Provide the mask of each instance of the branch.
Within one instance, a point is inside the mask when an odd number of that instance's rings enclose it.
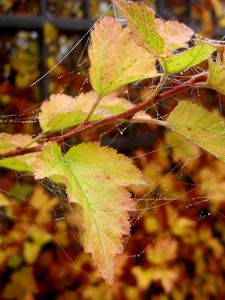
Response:
[[[37,146],[26,148],[17,148],[17,149],[0,155],[0,158],[7,158],[30,153],[39,152],[44,148],[45,144],[46,143],[41,143]]]
[[[70,129],[62,135],[55,137],[51,137],[52,133],[46,137],[46,141],[39,144],[40,145],[32,147],[26,148],[19,148],[13,151],[0,155],[0,158],[4,158],[13,157],[18,155],[22,155],[41,151],[44,147],[47,140],[48,141],[53,141],[57,143],[61,143],[70,138],[84,131],[91,129],[95,129],[119,122],[120,121],[125,121],[129,118],[141,111],[148,109],[151,105],[160,100],[165,99],[180,92],[185,90],[190,87],[194,88],[193,84],[202,82],[203,80],[207,78],[208,74],[207,72],[203,72],[203,73],[192,76],[191,79],[161,94],[157,94],[159,91],[161,86],[164,82],[165,78],[161,79],[159,84],[156,89],[151,96],[149,100],[133,107],[125,112],[107,118],[99,121],[89,122],[88,123],[84,122],[74,128]],[[165,127],[167,123],[159,120],[153,119],[146,122],[148,123],[161,125]]]
[[[208,75],[207,71],[203,73],[194,76],[189,80],[163,93],[156,95],[153,99],[152,97],[148,100],[120,114],[113,116],[110,117],[100,121],[92,122],[88,124],[83,124],[85,125],[81,128],[77,128],[77,127],[69,130],[68,132],[61,136],[50,138],[50,140],[59,143],[63,142],[64,140],[84,131],[95,128],[103,127],[107,125],[115,123],[119,121],[123,121],[128,118],[141,111],[144,110],[148,109],[151,105],[159,100],[165,99],[182,91],[187,89],[189,87],[193,85],[196,81],[199,82],[206,78]]]

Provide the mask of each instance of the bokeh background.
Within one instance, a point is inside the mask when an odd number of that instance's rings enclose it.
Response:
[[[120,124],[121,126],[88,132],[70,140],[65,147],[87,140],[100,140],[102,144],[111,146],[131,157],[149,181],[149,186],[142,189],[133,188],[132,191],[137,202],[137,211],[131,215],[133,227],[131,237],[124,241],[125,251],[118,264],[114,286],[110,288],[101,279],[93,265],[90,257],[84,253],[79,240],[78,220],[74,209],[68,204],[64,190],[47,181],[35,182],[30,176],[0,169],[0,299],[31,300],[74,300],[79,299],[130,300],[134,299],[151,300],[196,300],[225,299],[225,165],[206,153],[172,133],[154,126]],[[61,92],[75,96],[81,91],[85,92],[91,89],[88,77],[88,65],[87,48],[90,35],[85,35],[94,23],[102,14],[113,15],[117,14],[110,1],[84,0],[68,0],[64,1],[50,0],[0,0],[0,128],[1,132],[35,134],[39,132],[37,117],[39,105],[51,94]],[[222,40],[225,34],[225,9],[223,0],[176,1],[146,1],[160,16],[166,19],[174,19],[184,22],[204,37]],[[149,112],[157,116],[165,116],[180,99],[189,98],[216,113],[224,115],[224,96],[208,90],[190,90],[180,95],[159,103]],[[151,90],[151,81],[143,84],[128,86],[129,99],[134,102],[138,98],[143,101]],[[166,84],[174,85],[182,79],[182,73]],[[38,80],[50,70],[49,74],[41,80]],[[64,59],[74,45],[74,50]]]

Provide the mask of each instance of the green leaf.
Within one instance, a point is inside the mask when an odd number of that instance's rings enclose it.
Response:
[[[98,98],[97,92],[92,91],[85,94],[82,93],[76,98],[71,97],[64,94],[60,94],[52,95],[49,101],[44,102],[41,107],[41,111],[39,115],[39,120],[41,127],[43,131],[54,131],[64,129],[81,123],[92,109]],[[125,99],[116,97],[112,95],[110,96],[103,97],[94,111],[90,119],[90,121],[100,120],[123,112],[135,106]],[[144,114],[146,118],[150,117],[146,114]]]
[[[13,198],[23,201],[26,201],[31,194],[32,194],[33,188],[34,188],[32,183],[26,183],[20,182],[20,184],[17,183],[19,182],[16,182],[9,191],[12,196],[13,194]]]
[[[80,98],[83,102],[83,107],[85,107],[87,101],[91,98],[95,100],[97,96],[92,94],[86,95],[82,93],[76,98],[63,94],[50,95],[50,101],[46,101],[42,104],[40,113],[39,114],[39,122],[41,127],[43,131],[53,131],[67,128],[79,124],[85,117],[87,113],[83,112],[80,106]]]
[[[168,131],[165,136],[165,141],[166,145],[168,145],[173,153],[173,158],[177,161],[181,161],[185,162],[188,160],[193,159],[197,160],[195,158],[200,154],[199,152],[199,148],[195,145],[180,135],[175,132],[171,131]]]
[[[113,281],[113,274],[118,255],[122,253],[123,249],[122,240],[123,235],[130,235],[130,227],[128,211],[134,209],[134,203],[129,192],[125,188],[132,184],[145,184],[140,171],[132,165],[131,160],[120,154],[117,154],[115,150],[105,147],[101,147],[96,143],[80,144],[71,148],[64,156],[59,146],[53,143],[49,143],[40,155],[35,166],[35,178],[40,179],[48,177],[58,183],[65,184],[70,201],[79,204],[82,210],[82,214],[83,224],[81,224],[81,230],[83,230],[83,239],[85,252],[91,253],[94,261],[106,282],[111,285]]]
[[[212,46],[208,44],[201,44],[187,50],[178,54],[172,55],[169,57],[164,59],[164,67],[167,74],[171,74],[180,72],[197,65],[205,60],[209,58],[210,54],[212,54],[216,49]]]
[[[33,168],[32,167],[38,153],[32,153],[28,154],[12,157],[0,159],[0,167],[2,167],[20,172],[26,172],[31,173],[33,172]]]
[[[131,29],[134,35],[137,42],[146,47],[149,51],[155,55],[161,55],[165,53],[165,42],[159,33],[159,29],[156,20],[155,15],[151,8],[146,5],[147,4],[142,3],[126,2],[122,0],[115,0],[114,2],[116,6],[120,9],[122,14],[126,19],[128,27]]]
[[[219,59],[215,62],[213,62],[210,58],[209,63],[209,75],[207,84],[208,86],[209,87],[225,95],[225,66],[224,61],[220,61]]]
[[[5,133],[1,133],[0,136],[0,155],[16,150],[16,149],[25,147],[25,146],[30,144],[30,146],[29,147],[37,145],[36,143],[33,143],[32,137],[28,135],[18,134],[13,135]],[[20,155],[12,157],[0,159],[0,167],[2,167],[21,172],[25,172],[32,173],[32,166],[34,162],[37,155],[37,153],[32,153],[30,154]]]
[[[91,44],[89,48],[89,57],[91,62],[90,73],[91,82],[94,89],[100,96],[104,96],[131,82],[137,81],[148,78],[159,76],[156,69],[156,59],[146,50],[136,44],[130,36],[130,32],[128,28],[122,29],[120,22],[110,17],[106,17],[96,24],[94,29],[91,33]]]
[[[225,124],[222,119],[218,116],[213,114],[201,107],[195,104],[190,103],[186,101],[181,101],[172,112],[168,118],[167,121],[171,129],[177,132],[188,139],[194,143],[207,151],[219,159],[225,162]]]

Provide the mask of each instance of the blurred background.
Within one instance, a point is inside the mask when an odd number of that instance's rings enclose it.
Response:
[[[149,181],[149,186],[142,189],[133,188],[132,191],[137,202],[137,211],[131,217],[133,226],[131,237],[125,241],[125,251],[118,264],[114,288],[107,287],[94,268],[90,257],[84,253],[79,242],[79,232],[76,226],[80,222],[76,218],[75,210],[68,204],[64,190],[47,181],[34,182],[30,176],[0,169],[0,299],[31,300],[74,300],[78,299],[93,300],[101,298],[105,300],[123,299],[162,300],[198,300],[225,300],[225,165],[206,153],[172,133],[155,126],[121,124],[120,126],[102,131],[98,130],[82,134],[65,144],[65,149],[71,145],[84,141],[100,140],[103,145],[108,145],[131,157]],[[38,109],[42,101],[54,93],[65,93],[73,96],[91,89],[88,77],[89,61],[87,55],[89,36],[88,32],[96,21],[103,15],[118,15],[110,1],[84,0],[0,0],[0,132],[36,134],[40,131],[37,119]],[[225,35],[225,6],[223,0],[167,0],[146,1],[161,18],[181,21],[188,25],[200,35],[222,41]],[[215,113],[224,114],[224,96],[208,90],[190,90],[182,94],[157,104],[149,113],[158,116],[165,116],[180,99],[190,98]],[[131,101],[144,100],[152,89],[152,82],[128,86],[127,92]],[[182,80],[183,73],[167,82],[170,86]]]

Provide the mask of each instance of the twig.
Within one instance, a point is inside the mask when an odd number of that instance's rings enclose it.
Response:
[[[194,76],[189,80],[163,93],[156,95],[155,98],[151,98],[145,102],[135,106],[123,113],[109,117],[105,119],[87,124],[82,128],[77,129],[76,127],[71,129],[66,133],[62,136],[61,136],[50,138],[50,140],[59,143],[77,134],[89,129],[97,128],[101,127],[121,121],[130,117],[137,113],[150,107],[151,105],[159,100],[165,99],[182,91],[188,88],[192,84],[196,81],[198,80],[200,81],[204,79],[208,76],[208,72],[203,72],[205,73],[198,74]]]
[[[74,128],[70,129],[61,136],[54,137],[46,136],[47,141],[53,141],[57,143],[61,143],[65,140],[70,138],[84,131],[91,129],[95,129],[119,122],[120,121],[127,121],[127,119],[139,112],[148,108],[154,103],[160,100],[165,99],[182,91],[190,87],[194,87],[193,83],[198,83],[202,81],[207,78],[208,74],[207,72],[203,72],[203,73],[195,75],[189,80],[161,94],[157,94],[161,88],[162,84],[164,84],[165,78],[161,79],[159,84],[156,89],[151,96],[147,101],[135,106],[128,110],[120,114],[109,117],[103,120],[85,123],[81,126],[81,124]],[[41,151],[44,148],[46,141],[41,143],[37,146],[26,148],[19,148],[13,151],[0,155],[1,158],[14,157],[14,156],[37,152]],[[154,119],[153,119],[147,123],[151,123],[166,126],[166,122]]]
[[[94,112],[98,105],[101,100],[102,99],[98,96],[95,102],[89,112],[85,118],[76,128],[78,129],[80,128],[84,125],[88,123],[90,118]]]

